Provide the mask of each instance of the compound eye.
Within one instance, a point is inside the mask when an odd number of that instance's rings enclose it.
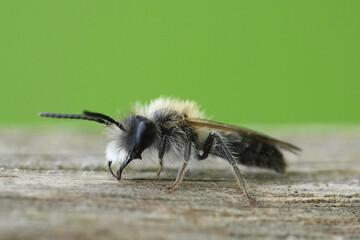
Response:
[[[151,145],[155,138],[155,127],[153,123],[149,121],[141,121],[138,125],[135,138],[135,148],[139,156],[142,152],[142,151],[149,147]]]

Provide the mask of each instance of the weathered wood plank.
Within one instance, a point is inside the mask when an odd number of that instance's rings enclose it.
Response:
[[[249,205],[233,178],[232,172],[224,162],[213,162],[186,175],[184,183],[174,192],[169,194],[162,191],[171,184],[176,174],[176,169],[166,169],[160,178],[156,177],[156,166],[145,168],[138,166],[124,173],[122,182],[117,182],[106,172],[104,156],[105,141],[101,134],[87,134],[76,132],[62,132],[0,131],[0,239],[105,239],[109,238],[132,239],[237,239],[242,237],[249,239],[284,239],[317,238],[360,239],[360,132],[359,128],[334,130],[328,129],[322,132],[306,131],[306,129],[291,135],[291,131],[283,130],[273,130],[271,134],[289,140],[303,148],[304,152],[299,157],[288,155],[288,171],[284,176],[270,172],[246,169],[250,194],[257,199],[257,204]]]

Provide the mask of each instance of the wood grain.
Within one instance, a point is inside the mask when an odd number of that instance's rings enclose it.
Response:
[[[271,135],[293,143],[304,150],[298,157],[287,153],[288,169],[284,175],[241,167],[246,172],[249,193],[258,201],[252,206],[248,203],[236,183],[228,165],[222,161],[210,162],[187,174],[182,185],[170,195],[162,191],[171,184],[178,170],[167,167],[165,158],[165,169],[160,177],[156,176],[157,166],[135,166],[130,170],[124,172],[123,181],[117,182],[107,171],[104,157],[105,139],[101,133],[88,133],[66,130],[39,131],[21,130],[0,130],[0,239],[162,239],[360,239],[360,129],[355,127],[329,128],[311,127],[269,129]]]

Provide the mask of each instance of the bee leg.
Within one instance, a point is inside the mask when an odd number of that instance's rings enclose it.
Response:
[[[183,176],[184,176],[187,165],[190,158],[191,152],[191,141],[189,141],[186,146],[185,148],[184,157],[184,161],[183,165],[178,172],[176,179],[172,186],[169,187],[165,189],[165,192],[170,192],[174,190],[174,189],[178,187],[178,185],[182,182]]]
[[[236,165],[237,164],[233,165],[231,162],[231,164],[233,168],[234,174],[237,179],[238,184],[242,187],[244,194],[247,198],[250,203],[253,203],[257,201],[254,198],[250,197],[247,191],[246,187],[246,183],[245,179],[240,171]]]
[[[187,167],[187,162],[184,162],[183,165],[179,171],[177,175],[177,177],[175,181],[172,186],[169,187],[165,189],[165,192],[170,192],[174,190],[174,189],[178,187],[178,186],[181,182],[185,173],[186,165]]]
[[[159,162],[159,168],[157,172],[157,176],[160,176],[161,171],[162,173],[163,167],[163,159],[160,159]]]
[[[160,158],[159,163],[159,169],[157,173],[157,176],[160,176],[161,171],[162,173],[163,167],[163,158],[166,150],[167,144],[167,137],[166,135],[162,137],[162,141],[160,150],[159,151],[159,160]]]
[[[204,151],[202,155],[199,156],[199,159],[202,160],[206,158],[209,154],[214,143],[214,139],[219,144],[221,149],[223,152],[225,158],[226,158],[233,168],[234,174],[236,178],[238,183],[242,188],[244,194],[250,202],[255,202],[255,200],[249,196],[249,195],[246,188],[246,182],[243,175],[238,168],[235,160],[229,149],[224,141],[218,133],[214,132],[209,135],[205,142],[203,147]]]

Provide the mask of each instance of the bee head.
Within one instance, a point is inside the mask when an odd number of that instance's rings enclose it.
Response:
[[[142,159],[141,155],[144,150],[151,146],[155,139],[156,135],[156,127],[154,123],[146,118],[142,116],[136,115],[137,116],[131,115],[126,121],[125,125],[127,126],[126,133],[123,140],[127,149],[128,149],[129,153],[125,160],[121,165],[119,169],[116,174],[119,181],[121,177],[122,170],[134,159]]]
[[[121,123],[106,115],[99,113],[87,111],[83,111],[83,114],[68,114],[46,113],[39,113],[39,116],[43,117],[58,118],[73,119],[77,119],[93,121],[103,124],[111,128],[114,127],[120,131],[121,131],[121,137],[116,139],[115,144],[119,143],[121,148],[125,149],[127,156],[121,165],[115,176],[111,169],[112,160],[108,160],[108,167],[113,176],[120,180],[122,171],[132,160],[137,159],[142,159],[141,155],[144,150],[151,146],[154,141],[156,137],[156,127],[154,123],[148,119],[142,116],[136,115],[131,115],[128,119]],[[112,145],[107,149],[112,149],[115,147]],[[114,148],[118,150],[118,145]]]

